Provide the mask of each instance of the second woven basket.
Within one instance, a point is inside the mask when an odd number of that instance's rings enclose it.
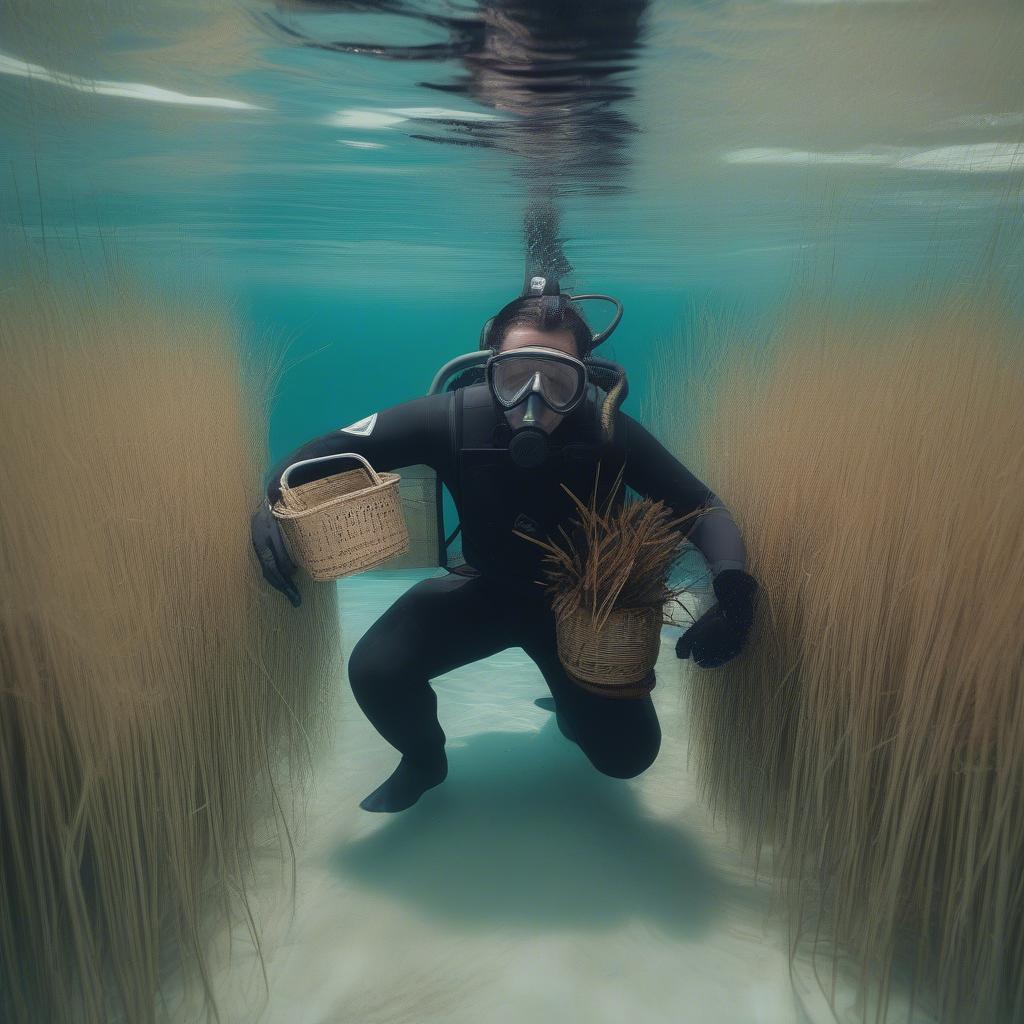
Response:
[[[377,473],[364,457],[355,453],[343,453],[294,463],[285,470],[280,479],[281,499],[271,509],[280,524],[293,559],[306,570],[312,579],[322,581],[334,580],[365,571],[409,550],[409,536],[398,492],[399,474]],[[300,467],[342,459],[357,460],[363,467],[323,477],[295,487],[288,486],[289,476]]]

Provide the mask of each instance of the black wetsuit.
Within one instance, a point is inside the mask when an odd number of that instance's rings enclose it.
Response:
[[[467,568],[415,584],[360,639],[349,658],[348,675],[357,702],[379,733],[411,762],[429,764],[443,756],[445,738],[436,716],[436,698],[430,679],[510,647],[520,647],[536,662],[553,696],[563,732],[572,737],[599,771],[618,777],[632,777],[653,763],[660,745],[660,728],[650,695],[631,699],[611,698],[582,689],[565,672],[557,656],[554,622],[540,581],[542,550],[513,533],[513,529],[545,538],[575,513],[563,483],[586,502],[597,479],[599,498],[604,498],[622,467],[624,484],[639,494],[662,500],[680,516],[711,505],[721,510],[701,517],[689,536],[713,571],[745,567],[745,551],[739,532],[721,501],[635,420],[618,410],[612,441],[602,443],[593,403],[588,402],[566,417],[550,437],[550,458],[537,469],[515,467],[507,448],[508,430],[485,385],[480,384],[411,400],[305,444],[275,467],[267,495],[273,502],[279,494],[276,482],[286,466],[300,460],[344,452],[358,452],[380,472],[420,463],[434,468],[453,496],[460,518]],[[292,485],[342,468],[329,462],[292,473]]]

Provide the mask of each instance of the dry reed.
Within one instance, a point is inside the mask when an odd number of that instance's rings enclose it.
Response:
[[[290,849],[285,787],[301,783],[325,720],[327,695],[340,658],[333,589],[310,587],[298,613],[260,579],[248,538],[248,518],[259,494],[264,458],[263,396],[242,390],[234,324],[218,311],[143,298],[123,280],[70,290],[27,278],[9,283],[0,296],[0,399],[5,437],[0,467],[4,512],[0,533],[0,945],[0,1016],[11,1021],[153,1021],[162,968],[176,960],[205,987],[208,1009],[217,1012],[203,954],[204,938],[224,915],[248,914],[245,889],[257,820],[271,823],[270,840]]]
[[[732,814],[759,858],[771,852],[792,915],[794,955],[805,931],[833,973],[822,985],[832,994],[841,953],[859,966],[863,1017],[885,1020],[895,967],[909,960],[918,1000],[945,1023],[986,1024],[1024,1019],[1024,537],[1024,367],[1019,326],[993,304],[949,298],[934,314],[881,318],[793,316],[775,334],[767,358],[731,350],[712,390],[704,380],[687,395],[709,390],[700,472],[721,489],[746,536],[752,570],[764,589],[747,655],[721,669],[693,673],[694,751],[702,784],[714,805]],[[673,361],[667,356],[660,372],[672,379]]]
[[[517,530],[512,532],[544,550],[545,591],[550,596],[552,609],[557,618],[569,617],[581,608],[588,608],[596,629],[600,630],[614,610],[625,608],[656,608],[663,611],[670,602],[677,601],[686,588],[669,586],[669,572],[687,539],[682,525],[695,519],[703,510],[674,518],[663,502],[645,498],[620,500],[622,476],[621,470],[602,503],[598,502],[599,466],[589,501],[585,503],[563,484],[580,517],[559,528],[560,540],[540,540]]]

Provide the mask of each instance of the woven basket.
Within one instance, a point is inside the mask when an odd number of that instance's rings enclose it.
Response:
[[[573,613],[559,619],[555,625],[559,657],[567,672],[586,689],[610,696],[633,696],[651,691],[652,685],[637,686],[651,671],[656,663],[660,647],[662,612],[660,608],[625,608],[613,610],[599,630],[589,609],[581,606]]]
[[[409,550],[409,537],[399,497],[399,475],[392,473],[378,474],[364,457],[354,452],[301,461],[289,466],[280,478],[281,497],[271,510],[281,525],[291,556],[316,581],[334,580],[367,570]],[[297,468],[336,459],[356,459],[363,466],[309,482],[294,488],[288,486],[288,476]]]

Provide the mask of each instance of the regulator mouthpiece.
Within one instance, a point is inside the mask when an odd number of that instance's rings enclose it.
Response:
[[[513,463],[522,468],[532,469],[542,465],[548,458],[548,442],[547,435],[540,429],[533,427],[524,427],[514,433],[510,439],[508,447]]]

